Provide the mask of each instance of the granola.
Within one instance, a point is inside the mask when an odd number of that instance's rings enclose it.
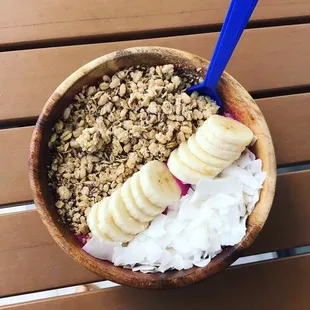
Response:
[[[105,197],[110,195],[144,164],[149,161],[155,159],[162,161],[166,161],[171,153],[181,142],[186,141],[202,122],[218,110],[218,106],[209,97],[199,96],[196,92],[189,96],[184,92],[189,86],[198,83],[201,79],[200,71],[188,73],[179,71],[170,64],[146,68],[140,66],[128,68],[118,72],[112,76],[105,75],[96,86],[85,86],[75,99],[64,111],[62,116],[55,125],[49,143],[51,158],[48,168],[49,185],[55,200],[55,206],[62,219],[75,234],[88,234],[86,218],[91,206]]]

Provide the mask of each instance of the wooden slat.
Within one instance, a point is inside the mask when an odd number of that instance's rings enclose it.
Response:
[[[26,211],[24,212],[7,215],[0,215],[0,272],[1,276],[0,287],[0,297],[8,295],[59,287],[73,284],[100,280],[94,274],[84,268],[65,254],[53,240],[39,217],[37,211]]]
[[[305,171],[285,174],[278,176],[275,198],[270,215],[264,228],[251,248],[247,251],[246,255],[256,254],[266,252],[271,252],[283,249],[288,249],[308,245],[310,244],[310,228],[308,224],[308,220],[310,216],[310,209],[308,206],[308,201],[310,201],[310,193],[309,189],[310,175],[310,170]]]
[[[284,96],[258,100],[258,104],[262,109],[270,127],[274,142],[276,151],[278,165],[289,164],[308,161],[310,160],[310,144],[306,142],[310,140],[310,132],[307,128],[310,117],[310,94],[299,94],[301,95]],[[33,127],[27,127],[25,128],[2,130],[0,132],[0,145],[4,146],[1,153],[0,174],[1,175],[0,184],[1,193],[0,198],[0,205],[30,200],[32,199],[28,178],[28,167],[27,163],[29,143]]]
[[[55,298],[19,305],[4,307],[4,309],[27,310],[71,309],[130,310],[185,309],[236,309],[269,310],[273,309],[290,310],[295,309],[308,310],[310,303],[309,287],[310,271],[310,254],[300,256],[233,268],[196,285],[179,289],[162,291],[143,291],[124,287],[120,287]]]
[[[8,295],[76,284],[91,281],[99,281],[98,277],[87,271],[72,260],[54,243],[41,222],[36,211],[29,211],[20,213],[0,216],[0,272],[1,276],[0,287],[0,296]],[[265,228],[253,246],[245,255],[302,246],[310,243],[310,229],[308,223],[310,215],[310,210],[307,205],[310,198],[310,192],[307,185],[310,180],[310,171],[279,176],[275,202],[271,212],[270,218]]]
[[[206,34],[133,41],[75,46],[0,53],[1,68],[0,73],[0,120],[9,120],[37,116],[41,110],[46,100],[60,82],[80,66],[93,59],[114,50],[141,45],[157,45],[171,47],[189,51],[209,59],[212,53],[218,33]],[[303,85],[310,85],[310,64],[309,60],[310,48],[309,40],[310,24],[305,25],[278,27],[246,30],[232,58],[227,70],[250,91],[268,90],[280,88],[286,88]]]
[[[275,147],[277,161],[278,165],[290,164],[298,162],[305,162],[310,160],[310,132],[308,123],[310,119],[310,96],[309,92],[304,94],[276,97],[256,100],[265,117],[272,135]]]
[[[17,202],[22,202],[32,200],[28,175],[28,157],[30,140],[33,129],[33,127],[26,127],[24,128],[19,128],[4,130],[0,131],[1,158],[0,169],[0,205]]]
[[[0,5],[0,46],[9,45],[19,43],[52,40],[74,39],[80,37],[103,37],[124,34],[144,33],[154,30],[158,30],[199,27],[212,25],[221,23],[223,19],[228,6],[229,0],[194,0],[190,4],[184,0],[168,0],[147,2],[139,0],[126,1],[120,0],[105,2],[107,1],[88,0],[86,5],[84,1],[62,0],[57,1],[41,0],[28,0],[24,1],[14,0],[1,0]],[[310,3],[306,0],[261,0],[258,5],[251,20],[259,20],[291,18],[310,16]]]

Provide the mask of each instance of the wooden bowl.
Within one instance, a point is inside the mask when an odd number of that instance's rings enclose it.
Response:
[[[233,78],[229,74],[224,73],[219,84],[219,91],[225,105],[225,110],[231,113],[240,121],[249,127],[259,139],[254,146],[254,152],[263,162],[263,168],[267,173],[267,177],[260,195],[260,199],[247,222],[248,229],[246,235],[240,243],[235,246],[225,248],[223,252],[215,257],[205,268],[199,268],[195,267],[185,271],[169,271],[162,274],[145,274],[118,267],[109,262],[96,259],[83,251],[77,239],[61,221],[55,210],[52,196],[48,190],[47,175],[48,141],[52,133],[52,129],[57,119],[61,116],[64,109],[74,100],[74,96],[81,91],[83,85],[93,85],[105,74],[110,75],[123,68],[138,65],[149,66],[160,65],[170,63],[185,70],[194,70],[199,67],[208,68],[209,61],[189,53],[173,49],[154,47],[138,47],[114,52],[94,60],[83,66],[62,82],[47,101],[39,117],[33,133],[30,149],[29,169],[30,181],[36,207],[44,223],[55,240],[63,250],[84,266],[103,278],[122,284],[138,288],[159,289],[179,287],[194,283],[205,279],[229,266],[239,257],[241,252],[250,246],[262,228],[268,216],[274,196],[276,179],[276,167],[274,150],[270,133],[262,113],[248,92]]]

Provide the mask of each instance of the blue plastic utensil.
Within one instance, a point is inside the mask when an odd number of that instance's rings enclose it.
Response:
[[[195,85],[187,89],[187,93],[191,93],[196,90],[199,94],[209,96],[216,101],[220,108],[222,110],[223,104],[217,90],[217,86],[220,78],[242,34],[258,1],[259,0],[232,0],[229,7],[222,29],[213,54],[204,80],[201,84]]]

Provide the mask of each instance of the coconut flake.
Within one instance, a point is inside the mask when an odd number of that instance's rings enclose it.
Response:
[[[112,261],[114,264],[114,265],[118,266],[122,265],[126,265],[126,261],[123,258],[125,250],[125,247],[118,247],[114,249],[113,258],[112,256]]]
[[[248,165],[247,165],[246,169],[252,173],[252,174],[256,173],[260,173],[262,170],[262,163],[261,159],[258,159],[253,161]]]
[[[187,254],[191,252],[192,252],[192,246],[189,241],[189,240],[186,235],[179,235],[172,243],[172,248],[177,252],[183,255]]]
[[[164,225],[167,216],[162,214],[159,214],[159,215],[155,217],[148,229],[147,233],[148,237],[155,238],[161,237],[161,236],[165,235],[167,231],[165,230]]]
[[[184,260],[181,255],[177,254],[176,253],[173,257],[172,261],[171,262],[171,267],[173,267],[175,269],[180,270],[184,269],[185,264],[184,261]]]
[[[247,209],[245,203],[240,203],[238,207],[239,207],[239,215],[240,217],[244,217],[246,215]]]
[[[203,206],[206,207],[210,207],[214,209],[218,209],[219,210],[223,208],[228,208],[238,203],[238,201],[233,196],[222,193],[208,199],[208,200],[202,203]]]
[[[172,220],[168,222],[168,224],[166,228],[168,233],[170,233],[175,236],[182,232],[186,225],[186,222],[182,221],[180,221],[172,219]]]
[[[193,261],[193,265],[197,266],[198,267],[203,267],[207,266],[210,262],[211,261],[211,257],[210,256],[205,259],[201,259],[197,261]]]
[[[256,174],[254,176],[261,186],[262,186],[262,185],[264,182],[267,176],[266,172],[263,171],[263,172],[254,173]]]
[[[256,190],[246,185],[243,185],[243,192],[250,196],[253,196],[255,194]]]
[[[250,157],[250,154],[246,152],[244,152],[240,157],[240,158],[235,161],[235,164],[241,168],[244,168],[248,166],[252,161]]]
[[[175,237],[175,235],[171,233],[167,233],[167,234],[161,237],[156,240],[158,245],[165,249],[166,248],[168,248],[171,244]]]
[[[83,250],[94,257],[99,258],[97,259],[107,260],[111,261],[112,260],[115,248],[117,248],[121,246],[121,244],[120,243],[112,242],[100,239],[98,237],[94,236],[82,247]]]
[[[201,249],[208,250],[210,245],[207,229],[203,227],[199,227],[193,231],[190,237],[189,242],[192,248]]]
[[[142,263],[145,259],[148,253],[148,249],[143,246],[144,244],[144,242],[139,242],[139,241],[135,243],[129,243],[128,247],[125,247],[124,255],[125,259],[129,264]]]
[[[182,203],[184,204],[180,204],[180,206],[177,218],[175,219],[179,221],[184,221],[193,220],[199,213],[199,208],[194,204],[188,204]]]
[[[162,265],[157,268],[157,271],[163,273],[168,270],[170,269],[170,264],[165,264],[167,265]]]
[[[141,266],[134,267],[131,269],[135,272],[139,271],[143,273],[146,273],[157,272],[156,269],[156,267],[155,266],[145,265],[139,265]]]
[[[192,264],[191,260],[186,259],[185,261],[184,259],[184,265],[183,269],[185,270],[189,269],[193,267],[193,262]]]
[[[252,212],[256,204],[259,200],[259,195],[260,194],[256,193],[252,196],[252,200],[247,206],[247,212],[250,213]]]
[[[224,169],[222,173],[222,176],[233,176],[237,178],[245,185],[253,189],[254,190],[260,189],[261,187],[261,185],[259,181],[249,172],[248,171],[241,168],[234,164]]]
[[[196,189],[189,203],[193,203],[199,201],[207,200],[210,196],[214,196],[220,194],[236,194],[242,192],[242,185],[239,179],[235,176],[229,176],[215,179],[203,179],[199,180],[196,186]]]
[[[253,198],[254,197],[247,194],[244,192],[243,193],[243,200],[245,205],[246,205],[252,202]]]
[[[165,250],[162,252],[162,256],[161,256],[158,261],[160,265],[165,265],[169,264],[172,260],[173,257],[169,250]]]

